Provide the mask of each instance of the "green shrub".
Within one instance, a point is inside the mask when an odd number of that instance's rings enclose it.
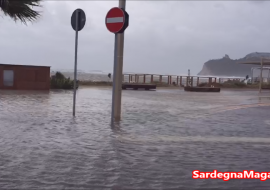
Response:
[[[108,81],[93,81],[88,80],[84,81],[79,81],[79,85],[92,86],[112,86],[112,82]]]
[[[206,82],[202,82],[204,83],[201,83],[197,86],[200,87],[207,87],[208,85],[208,83]]]
[[[51,89],[73,89],[74,80],[70,80],[70,78],[66,78],[61,72],[56,72],[56,74],[52,76],[51,77],[51,82],[50,80],[51,85]]]
[[[170,86],[168,83],[164,82],[157,81],[153,81],[152,84],[154,84],[158,86],[159,87],[165,87]]]
[[[208,87],[212,86],[224,88],[241,88],[248,87],[243,81],[233,80],[227,80],[229,81],[224,81],[226,82],[219,84],[221,83],[213,83],[210,85],[209,83],[205,82],[199,84],[198,87]]]
[[[236,88],[240,88],[247,87],[247,85],[245,83],[238,80],[229,80],[221,84],[221,87]]]

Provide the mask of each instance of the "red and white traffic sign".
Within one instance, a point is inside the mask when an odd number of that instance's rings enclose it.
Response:
[[[129,17],[128,13],[124,10],[120,8],[116,7],[115,7],[111,9],[110,9],[106,16],[105,21],[106,26],[109,31],[113,33],[120,33],[124,32],[124,30],[128,27],[129,21]]]

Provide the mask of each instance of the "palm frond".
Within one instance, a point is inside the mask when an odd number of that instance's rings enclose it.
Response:
[[[0,7],[4,14],[9,16],[15,21],[19,20],[24,23],[26,24],[27,20],[31,22],[37,19],[40,15],[40,13],[32,9],[34,7],[39,7],[40,5],[41,0],[0,0]]]

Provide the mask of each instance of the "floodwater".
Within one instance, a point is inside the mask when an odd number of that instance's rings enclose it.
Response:
[[[123,91],[122,122],[113,128],[110,127],[111,88],[86,88],[78,90],[77,99],[77,118],[72,118],[72,91],[33,92],[0,91],[0,189],[167,189],[178,188],[191,189],[197,188],[240,189],[256,189],[269,188],[270,180],[262,182],[258,179],[232,180],[226,182],[220,179],[192,179],[192,170],[211,171],[216,169],[220,172],[250,170],[270,172],[270,92],[265,92],[258,96],[258,91],[223,91],[219,93],[194,93],[181,90],[133,91]]]

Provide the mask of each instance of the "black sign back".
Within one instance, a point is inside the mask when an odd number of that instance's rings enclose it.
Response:
[[[76,32],[76,15],[78,12],[78,19],[77,17],[78,27],[78,31],[82,30],[84,28],[86,21],[86,17],[85,12],[81,9],[76,9],[73,13],[71,19],[71,23],[72,27]]]

